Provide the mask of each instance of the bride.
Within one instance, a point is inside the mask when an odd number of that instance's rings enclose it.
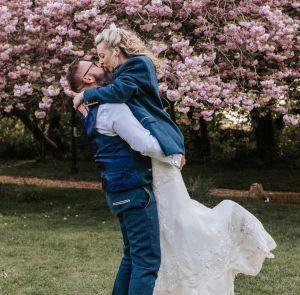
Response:
[[[182,178],[180,170],[174,166],[152,159],[153,183],[153,188],[156,198],[160,228],[161,264],[153,295],[229,295],[234,294],[234,279],[237,274],[256,275],[261,269],[265,258],[274,258],[271,252],[277,245],[258,219],[239,204],[229,200],[224,200],[211,209],[190,198]],[[157,69],[159,65],[158,61],[154,56],[132,32],[112,26],[105,30],[96,37],[97,50],[101,64],[114,73],[123,64],[131,57],[138,55],[148,55]],[[126,69],[123,65],[123,89],[115,89],[114,95],[110,94],[113,88],[105,87],[96,91],[84,92],[86,104],[88,94],[93,94],[93,98],[103,103],[107,102],[114,103],[127,102],[128,106],[132,100],[131,95],[142,95],[145,90],[157,99],[153,104],[161,105],[158,95],[157,79],[149,74],[149,80],[138,80],[143,78],[143,73],[139,71],[133,73]],[[152,130],[157,139],[164,130],[157,125],[146,116],[143,124],[146,129],[146,121],[157,128]],[[182,141],[174,126],[171,147]],[[76,108],[83,103],[83,92],[74,98],[74,107]],[[144,96],[144,101],[135,105],[131,104],[130,108],[135,115],[134,108],[141,111],[142,103],[150,104]],[[148,71],[156,72],[151,64],[152,69],[148,64]],[[161,110],[156,106],[156,114],[161,115]],[[160,142],[164,151],[167,142]],[[102,95],[101,100],[96,97],[101,91]],[[141,88],[137,83],[144,83]],[[151,89],[145,88],[150,83]]]

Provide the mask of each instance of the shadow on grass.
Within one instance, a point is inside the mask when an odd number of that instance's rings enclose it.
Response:
[[[225,167],[219,167],[215,165],[188,165],[183,170],[183,175],[186,180],[191,177],[196,177],[202,174],[213,178],[216,187],[238,189],[249,189],[250,185],[255,182],[262,183],[265,190],[294,191],[300,191],[300,169],[278,168],[263,169],[231,166]],[[70,174],[71,163],[67,161],[49,160],[44,163],[33,161],[9,167],[4,166],[0,167],[0,175],[4,175],[24,177],[35,177],[47,179],[68,180],[93,181],[99,181],[99,171],[95,163],[87,161],[78,161],[78,174]]]
[[[116,218],[111,214],[107,205],[103,194],[100,190],[80,189],[72,189],[52,188],[40,187],[29,185],[22,186],[20,185],[14,185],[2,184],[0,187],[0,215],[4,218],[24,216],[28,220],[34,222],[38,221],[42,223],[46,221],[49,226],[48,228],[60,226],[65,227],[79,228],[84,227],[96,227],[103,221],[110,222],[114,222]]]
[[[33,160],[28,162],[24,162],[20,161],[20,164],[16,163],[13,165],[8,167],[4,165],[0,168],[0,175],[4,175],[24,177],[35,177],[47,179],[68,180],[93,181],[99,181],[99,170],[96,164],[92,161],[77,161],[78,174],[70,174],[71,167],[71,163],[68,161],[48,160],[44,162],[38,162]]]

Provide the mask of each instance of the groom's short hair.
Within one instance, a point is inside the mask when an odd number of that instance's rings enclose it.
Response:
[[[76,59],[70,65],[67,72],[66,77],[67,80],[72,91],[77,92],[78,87],[80,83],[79,78],[77,75],[77,74],[79,67],[80,60]]]
[[[66,78],[70,87],[72,91],[77,92],[78,87],[82,84],[82,79],[76,74],[78,74],[79,66],[80,62],[83,61],[92,62],[88,60],[79,59],[75,59],[70,65],[67,71]],[[98,78],[97,80],[97,84],[102,87],[108,84],[113,80],[113,76],[112,75],[109,71],[105,70],[104,71],[104,75],[100,82]]]

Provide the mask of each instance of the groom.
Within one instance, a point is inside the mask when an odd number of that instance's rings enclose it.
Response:
[[[102,165],[102,182],[108,204],[112,212],[119,218],[124,244],[124,253],[113,289],[113,295],[137,295],[151,295],[153,290],[160,264],[159,228],[155,197],[151,188],[152,177],[150,156],[171,164],[180,168],[181,155],[176,154],[165,156],[157,140],[140,123],[133,115],[128,106],[124,103],[93,105],[87,110],[82,104],[79,109],[84,115],[84,129],[90,140],[96,147],[95,160]],[[67,77],[70,86],[73,91],[77,92],[99,86],[103,86],[109,82],[109,74],[96,64],[89,61],[80,61],[72,64],[68,71]]]

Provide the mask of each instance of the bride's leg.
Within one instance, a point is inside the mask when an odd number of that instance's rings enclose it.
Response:
[[[119,217],[120,225],[123,238],[124,247],[123,245],[124,252],[115,281],[112,294],[115,295],[127,295],[128,293],[129,286],[132,268],[132,262],[130,254],[130,246],[127,234],[127,231],[124,223],[122,217]]]

